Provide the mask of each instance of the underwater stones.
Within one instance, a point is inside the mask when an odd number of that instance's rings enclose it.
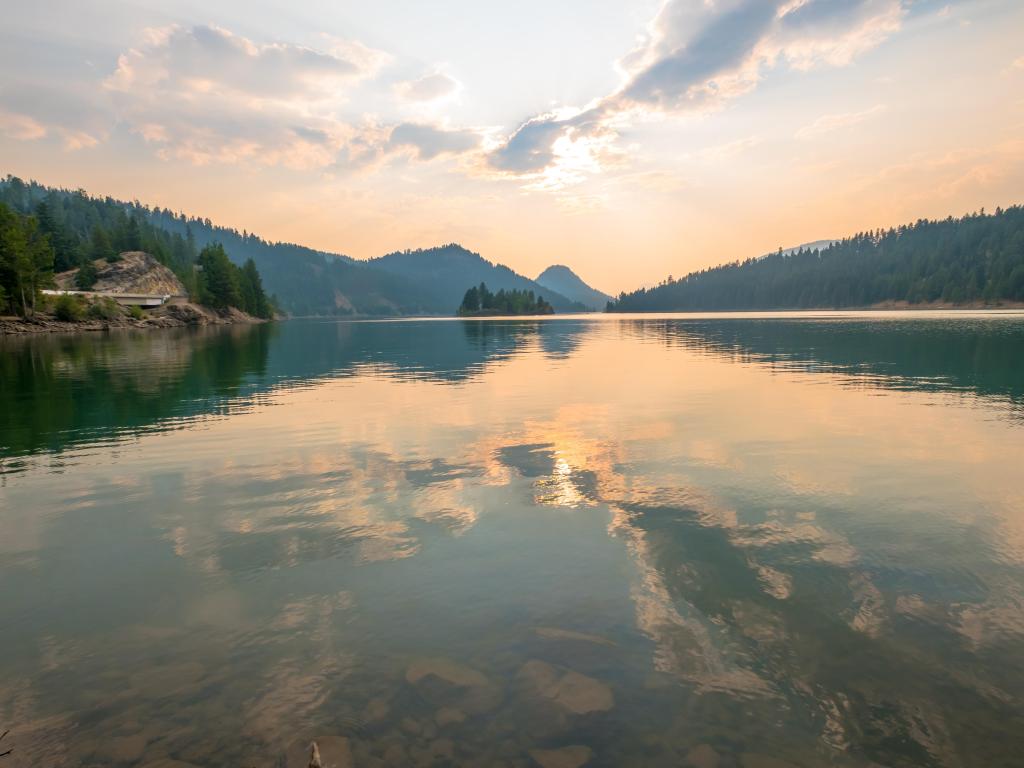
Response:
[[[199,768],[195,764],[189,763],[169,758],[160,758],[143,764],[140,768]]]
[[[745,768],[799,768],[796,764],[790,762],[782,759],[757,753],[746,752],[741,755],[741,765]]]
[[[615,643],[607,639],[597,635],[583,633],[574,631],[551,627],[534,627],[534,633],[543,639],[556,641],[560,640],[565,641],[575,641],[610,647],[614,647]]]
[[[409,755],[401,744],[395,743],[388,746],[383,753],[383,760],[390,766],[397,768],[400,766],[408,765],[409,761]]]
[[[408,755],[411,759],[411,764],[424,767],[438,765],[446,765],[451,763],[455,756],[455,744],[449,739],[441,738],[428,742],[421,741],[410,747]],[[409,760],[403,765],[410,765]]]
[[[149,697],[161,697],[170,696],[195,689],[206,674],[205,668],[197,662],[187,662],[179,664],[148,668],[131,676],[131,686],[135,691],[145,694]]]
[[[118,763],[136,763],[143,755],[149,740],[144,734],[137,734],[132,736],[116,737],[109,740],[98,752],[104,756]]]
[[[700,744],[689,751],[686,758],[687,764],[696,768],[718,768],[720,762],[720,758],[717,752],[708,744]]]
[[[434,720],[438,727],[444,727],[448,725],[461,723],[466,720],[466,714],[458,709],[450,707],[443,707],[435,713]]]
[[[350,768],[354,765],[350,744],[348,738],[333,736],[321,736],[311,741],[298,741],[290,745],[286,753],[286,768],[309,768],[315,765],[312,760],[314,743],[319,757],[319,768]]]
[[[472,668],[444,658],[428,658],[416,660],[406,670],[406,681],[414,685],[431,676],[457,687],[469,688],[489,685],[489,679],[482,673]]]
[[[538,695],[552,701],[567,713],[579,715],[610,710],[614,705],[614,698],[611,689],[603,683],[593,678],[571,670],[563,673],[555,667],[542,661],[532,660],[525,663],[519,672],[519,677]]]
[[[502,691],[482,673],[475,669],[444,658],[432,658],[414,661],[407,669],[405,677],[408,683],[414,686],[422,697],[436,706],[456,708],[468,715],[477,715],[492,711],[499,706],[502,700]]]
[[[390,706],[387,700],[380,697],[375,697],[369,701],[363,712],[362,719],[363,723],[370,724],[380,722],[387,718],[390,712]]]
[[[591,748],[580,745],[574,745],[555,749],[546,750],[540,749],[530,750],[529,755],[542,768],[580,768],[588,762],[592,756]]]

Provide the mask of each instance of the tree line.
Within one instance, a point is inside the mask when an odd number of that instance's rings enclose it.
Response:
[[[693,272],[679,279],[670,278],[657,286],[622,294],[606,306],[610,312],[750,310],[863,307],[889,302],[905,302],[913,305],[940,302],[954,305],[1024,301],[1024,207],[1015,206],[988,214],[983,210],[958,218],[924,220],[894,228],[859,233],[822,249],[801,249],[777,253]]]
[[[33,313],[40,289],[53,286],[53,274],[76,269],[75,286],[83,291],[93,287],[97,278],[96,262],[115,263],[123,252],[144,250],[177,275],[193,302],[217,308],[234,307],[266,319],[274,314],[274,301],[266,295],[259,272],[250,258],[240,268],[229,260],[222,244],[210,242],[199,250],[191,231],[171,232],[155,225],[137,209],[110,198],[93,198],[80,191],[54,190],[10,176],[0,183],[0,312]]]
[[[495,315],[552,314],[555,309],[541,296],[535,296],[533,290],[501,289],[495,293],[490,291],[482,281],[479,286],[474,286],[467,290],[458,311],[458,316]]]

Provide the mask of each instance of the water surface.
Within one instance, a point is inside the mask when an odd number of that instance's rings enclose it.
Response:
[[[585,317],[526,320],[285,323],[255,327],[0,340],[0,730],[11,728],[11,766],[137,765],[274,766],[315,736],[347,738],[355,765],[538,765],[568,746],[594,766],[1019,766],[1024,738],[1024,314],[835,313],[826,315]]]

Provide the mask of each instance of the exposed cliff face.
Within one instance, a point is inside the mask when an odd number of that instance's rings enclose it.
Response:
[[[98,292],[165,295],[185,295],[185,288],[173,272],[149,254],[141,251],[132,251],[121,254],[121,260],[113,263],[108,263],[104,260],[96,260],[97,282],[90,290]],[[77,269],[55,275],[55,281],[60,289],[75,290],[74,281]]]

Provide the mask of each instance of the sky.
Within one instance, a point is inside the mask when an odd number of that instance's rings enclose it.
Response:
[[[566,264],[600,290],[615,294],[715,264],[865,230],[1024,202],[1024,3],[1013,0],[524,0],[513,4],[470,0],[281,1],[271,0],[39,0],[5,7],[0,36],[0,173],[172,209],[276,239],[366,259],[396,250],[456,242],[532,277],[552,263]]]

